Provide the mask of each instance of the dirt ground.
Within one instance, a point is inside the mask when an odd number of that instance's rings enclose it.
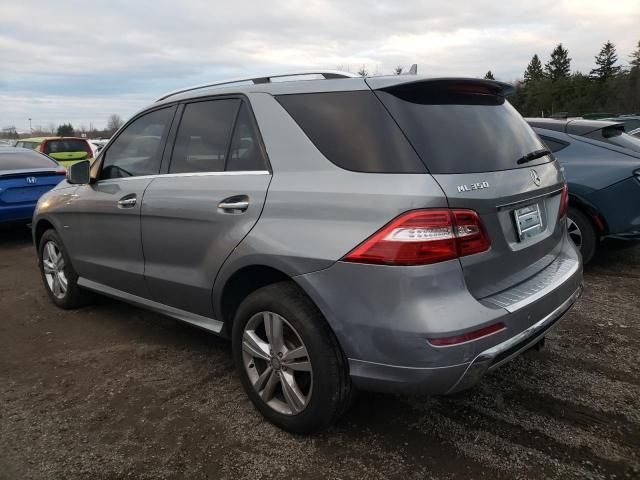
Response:
[[[224,478],[387,479],[640,478],[640,244],[608,241],[585,273],[585,295],[549,338],[545,351],[528,353],[490,375],[475,389],[449,398],[410,398],[364,393],[346,417],[324,434],[306,437],[288,435],[263,420],[248,401],[234,372],[228,343],[211,335],[173,320],[107,299],[77,311],[60,311],[47,300],[27,229],[0,230],[0,479],[57,478]]]

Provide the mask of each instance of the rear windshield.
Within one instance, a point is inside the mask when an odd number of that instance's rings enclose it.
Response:
[[[521,164],[516,163],[525,155],[546,148],[522,117],[503,97],[493,93],[487,87],[451,82],[433,82],[408,84],[377,91],[378,96],[402,129],[431,173],[442,174],[483,172],[528,167],[552,161],[552,156],[546,156]]]
[[[12,149],[11,153],[3,148],[0,152],[0,171],[11,170],[47,168],[54,168],[59,165],[51,159],[38,153],[26,150],[18,149]]]
[[[347,170],[371,173],[425,173],[426,169],[396,124],[371,90],[357,91],[280,95],[277,99],[324,156],[335,165]]]
[[[16,146],[24,148],[32,149],[36,149],[39,145],[39,144],[40,143],[36,142],[21,141],[17,143]]]
[[[91,153],[90,147],[86,141],[77,139],[63,139],[59,140],[51,140],[47,141],[45,145],[45,149],[44,153],[49,154],[54,153],[77,152],[84,152]]]
[[[596,130],[583,136],[589,138],[632,150],[636,152],[640,152],[640,139],[634,137],[624,132],[618,125]]]

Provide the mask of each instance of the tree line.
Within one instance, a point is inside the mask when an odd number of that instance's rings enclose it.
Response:
[[[580,116],[590,113],[608,113],[612,114],[633,113],[640,113],[640,41],[630,56],[629,68],[618,65],[618,57],[615,45],[607,40],[595,57],[594,68],[587,74],[577,71],[571,73],[571,61],[568,50],[560,43],[553,49],[548,60],[544,65],[537,54],[534,54],[524,72],[523,79],[516,82],[514,95],[508,99],[523,116],[548,116],[555,114],[565,113],[570,116]],[[490,70],[484,78],[494,78]]]
[[[102,129],[96,129],[91,126],[88,128],[82,124],[75,128],[71,123],[63,123],[58,125],[51,123],[45,128],[39,125],[32,129],[30,133],[24,134],[18,134],[15,127],[5,128],[0,134],[0,138],[16,139],[20,138],[54,136],[61,136],[68,137],[85,135],[89,138],[110,138],[124,123],[121,117],[115,113],[109,116],[106,127]]]

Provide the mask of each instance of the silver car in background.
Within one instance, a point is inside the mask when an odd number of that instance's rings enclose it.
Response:
[[[355,389],[405,393],[447,394],[471,387],[486,373],[540,342],[581,294],[582,262],[566,231],[567,189],[558,163],[506,98],[513,87],[491,80],[402,76],[360,78],[334,71],[314,74],[263,77],[195,87],[166,95],[131,119],[111,140],[91,167],[87,161],[70,167],[67,180],[41,199],[33,218],[33,233],[45,286],[53,302],[63,308],[79,307],[95,292],[142,306],[231,338],[234,358],[243,387],[258,410],[276,425],[293,432],[311,432],[327,426],[347,408]]]

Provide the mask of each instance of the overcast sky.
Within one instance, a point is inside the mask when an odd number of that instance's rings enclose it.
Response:
[[[166,91],[207,81],[275,71],[288,71],[317,67],[333,69],[340,65],[355,72],[364,63],[370,72],[391,73],[395,66],[417,63],[421,74],[483,76],[489,68],[498,79],[509,81],[519,78],[534,52],[545,62],[554,45],[562,41],[572,59],[572,69],[588,73],[593,66],[593,57],[608,39],[616,44],[621,64],[627,65],[628,57],[640,39],[640,0],[605,0],[469,1],[424,0],[342,1],[280,1],[134,0],[89,1],[61,0],[13,0],[0,5],[0,127],[15,125],[18,130],[27,130],[30,116],[34,127],[65,122],[104,127],[108,116],[114,112],[126,118]]]

